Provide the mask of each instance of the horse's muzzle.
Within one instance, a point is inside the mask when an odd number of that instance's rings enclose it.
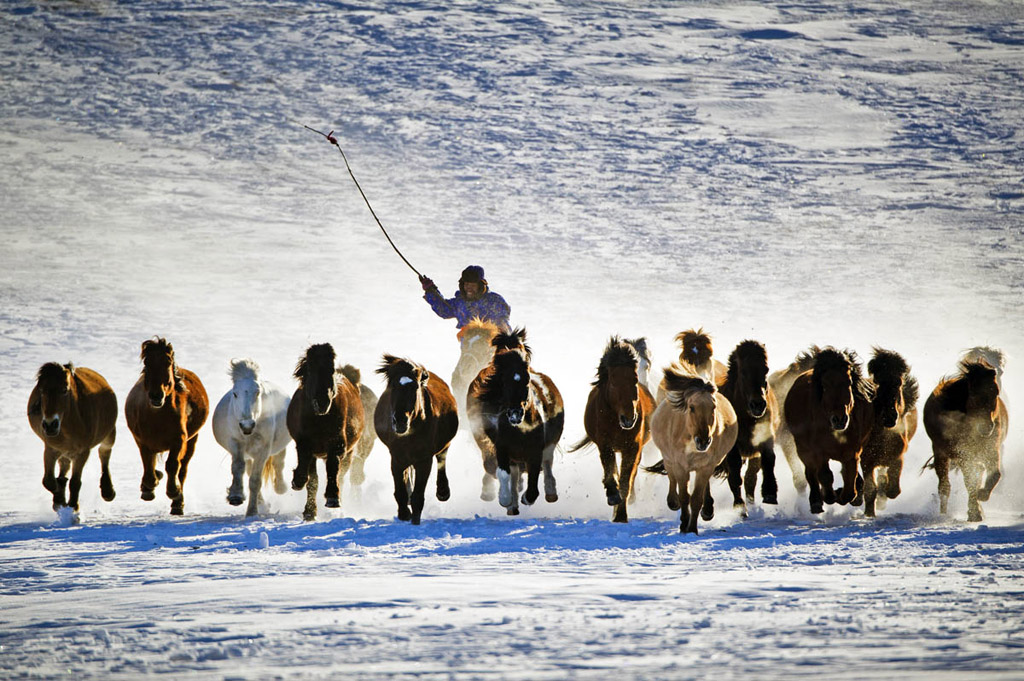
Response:
[[[762,398],[753,398],[748,403],[748,413],[754,418],[759,418],[763,416],[767,409],[767,401]]]
[[[638,420],[638,415],[634,412],[631,416],[619,415],[619,423],[620,427],[624,430],[630,430],[634,428]]]
[[[521,409],[509,409],[507,416],[508,422],[513,426],[518,427],[523,421],[524,415],[524,411]]]
[[[254,420],[250,420],[246,421],[239,421],[239,428],[243,435],[251,435],[254,430],[256,425]]]
[[[392,424],[394,432],[399,436],[406,435],[409,430],[409,420],[407,416],[403,415],[401,416],[395,415],[392,419]]]
[[[154,394],[150,392],[149,397],[150,406],[157,408],[161,408],[164,404],[165,397],[163,393]]]
[[[315,416],[325,416],[330,410],[331,402],[322,403],[318,400],[315,399],[311,401],[311,406]]]
[[[897,411],[894,409],[883,413],[881,421],[884,428],[894,428],[897,424],[899,416]]]
[[[694,436],[694,442],[695,446],[698,452],[707,452],[710,447],[712,443],[713,437],[706,437]]]
[[[839,432],[845,431],[849,424],[849,416],[844,414],[842,415],[834,415],[830,417],[830,424],[833,430]]]
[[[42,420],[41,423],[42,430],[47,437],[57,437],[60,433],[60,417],[58,416],[50,421]]]

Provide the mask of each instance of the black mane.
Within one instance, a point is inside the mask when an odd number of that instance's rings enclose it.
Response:
[[[936,394],[943,411],[955,411],[966,412],[971,384],[980,380],[989,380],[996,383],[997,371],[984,361],[976,362],[961,362],[959,368],[959,374],[942,380],[936,390]]]
[[[867,369],[876,385],[880,386],[886,383],[894,384],[903,381],[902,395],[907,409],[912,408],[917,402],[919,398],[919,387],[915,378],[910,375],[910,367],[899,353],[875,347],[872,359],[868,362]]]
[[[596,386],[604,385],[607,381],[609,369],[613,367],[626,366],[637,367],[639,359],[638,353],[628,341],[623,341],[617,336],[612,336],[607,345],[598,366],[597,378],[591,385]]]
[[[308,370],[311,366],[329,366],[334,371],[336,356],[334,349],[329,343],[311,345],[303,356],[299,360],[293,373],[294,378],[302,382]]]
[[[749,339],[743,341],[736,346],[730,354],[728,360],[728,367],[725,382],[725,386],[735,386],[739,380],[739,370],[740,364],[748,364],[757,363],[767,369],[767,354],[763,345],[755,340]]]
[[[822,392],[821,378],[826,373],[834,370],[849,371],[854,393],[870,403],[874,398],[874,385],[863,377],[859,358],[855,352],[850,350],[838,350],[831,345],[818,351],[814,356],[814,364],[812,379],[816,392],[820,396]]]
[[[491,344],[495,349],[496,353],[511,350],[517,350],[522,352],[527,363],[531,361],[532,353],[530,348],[526,343],[527,334],[525,329],[521,327],[508,332],[497,333],[492,340]]]

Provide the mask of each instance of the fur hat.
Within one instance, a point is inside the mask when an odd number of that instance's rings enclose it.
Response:
[[[488,285],[484,275],[484,271],[482,267],[477,265],[470,265],[464,269],[459,280],[459,289],[465,296],[465,289],[464,284],[469,283],[479,283],[481,286],[481,294],[488,291]]]

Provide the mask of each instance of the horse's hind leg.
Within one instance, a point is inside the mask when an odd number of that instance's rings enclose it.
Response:
[[[272,458],[274,489],[275,493],[280,495],[285,493],[288,489],[284,475],[284,471],[286,455],[286,448],[274,454]]]
[[[317,513],[316,497],[318,489],[318,475],[316,467],[316,456],[310,456],[306,463],[306,469],[303,477],[307,495],[306,503],[303,512],[303,519],[307,521],[312,521],[316,519]]]
[[[862,461],[862,473],[864,481],[863,496],[864,494],[864,512],[866,517],[875,517],[876,513],[876,503],[878,490],[876,477],[877,473],[874,462],[866,463]]]
[[[430,474],[431,468],[433,461],[432,457],[426,456],[421,459],[414,464],[415,470],[415,480],[411,500],[412,512],[411,523],[419,526],[425,501],[425,490]]]
[[[435,455],[437,463],[436,492],[436,497],[438,501],[445,502],[450,498],[450,488],[446,470],[446,458],[449,446],[445,446],[442,450]]]
[[[818,481],[820,485],[822,498],[825,504],[835,504],[837,499],[834,487],[834,475],[830,467],[828,459],[826,459],[821,464],[818,470]]]
[[[545,496],[546,502],[553,503],[558,501],[558,496],[556,482],[553,472],[554,445],[550,445],[544,449],[542,456],[542,469],[544,478]]]
[[[113,501],[116,495],[111,476],[109,466],[110,458],[112,450],[116,437],[116,430],[113,426],[110,432],[106,438],[99,444],[98,455],[101,465],[100,489],[102,498],[108,502]]]
[[[781,448],[785,458],[791,470],[793,482],[795,488],[799,495],[802,495],[808,487],[804,466],[798,454],[796,445],[792,434],[787,427],[782,426],[777,433],[774,444],[777,444]]]
[[[999,454],[997,450],[995,457],[990,457],[985,466],[985,482],[978,492],[978,500],[982,502],[988,501],[994,488],[1002,476],[1000,468]]]

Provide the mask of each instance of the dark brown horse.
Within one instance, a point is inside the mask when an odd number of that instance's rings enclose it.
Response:
[[[300,359],[293,374],[300,384],[294,393],[288,409],[287,420],[288,429],[296,445],[297,465],[293,473],[292,488],[297,491],[307,488],[307,499],[303,514],[304,520],[314,520],[317,514],[316,497],[318,485],[316,458],[324,458],[327,480],[325,491],[325,507],[338,509],[341,504],[340,483],[352,463],[353,453],[364,430],[364,412],[359,390],[335,365],[335,351],[329,343],[311,345]]]
[[[484,457],[486,470],[488,459],[493,456],[499,485],[498,502],[508,510],[508,515],[518,515],[520,502],[531,506],[539,496],[538,480],[542,469],[545,477],[545,499],[549,502],[557,501],[556,483],[552,471],[554,451],[564,428],[564,410],[561,395],[549,377],[530,368],[525,329],[518,329],[508,334],[499,334],[492,342],[497,350],[491,362],[474,381],[469,390],[467,411],[474,437]],[[527,474],[527,487],[520,500],[518,493],[522,471]]]
[[[113,390],[100,374],[90,369],[69,364],[48,363],[39,368],[36,384],[29,397],[27,412],[31,428],[44,442],[44,473],[42,484],[51,493],[54,511],[64,506],[78,510],[82,470],[89,457],[91,449],[97,445],[101,466],[100,486],[102,498],[109,502],[116,497],[109,470],[109,459],[116,435],[117,401]],[[65,500],[65,489],[68,484],[67,472],[69,465],[71,469],[69,497]],[[54,475],[55,465],[59,474]]]
[[[166,494],[171,500],[171,514],[182,515],[184,510],[184,498],[183,489],[190,461],[194,453],[199,430],[206,420],[209,410],[209,401],[203,384],[194,373],[177,365],[172,345],[161,337],[143,342],[140,357],[143,363],[142,374],[129,393],[125,403],[125,415],[128,427],[132,433],[139,448],[143,466],[141,485],[141,498],[146,501],[155,499],[154,490],[163,474],[156,470],[156,458],[159,453],[168,452],[165,468],[167,473]]]
[[[865,516],[875,517],[876,500],[881,493],[881,500],[897,498],[901,492],[900,481],[905,453],[917,428],[918,417],[916,404],[918,399],[918,383],[910,373],[910,368],[902,356],[894,351],[874,348],[872,359],[868,362],[867,369],[875,386],[872,427],[861,456],[861,467],[864,483]]]
[[[780,422],[780,413],[773,390],[768,384],[768,367],[766,350],[762,344],[754,340],[744,340],[729,355],[726,377],[719,390],[731,403],[737,416],[738,428],[736,441],[717,473],[727,473],[730,488],[734,498],[734,505],[745,518],[747,512],[741,488],[741,471],[744,460],[748,464],[742,482],[746,502],[753,503],[758,471],[762,472],[762,499],[765,504],[777,504],[778,483],[775,474],[774,436]],[[713,501],[709,491],[701,514],[706,520],[713,516]]]
[[[941,514],[947,513],[950,490],[949,470],[952,466],[961,470],[968,495],[968,521],[977,522],[983,519],[980,503],[988,500],[1001,475],[1001,462],[1002,448],[1008,432],[1008,413],[1000,394],[997,370],[983,362],[962,362],[958,376],[943,379],[925,402],[923,419],[925,428],[932,442],[933,458],[931,464],[937,472]]]
[[[800,375],[793,383],[785,402],[785,417],[800,459],[804,466],[809,492],[810,509],[812,513],[823,513],[823,503],[851,504],[858,498],[859,461],[862,449],[871,431],[873,390],[871,383],[863,379],[859,362],[855,353],[828,347],[815,353],[813,369]],[[843,487],[837,493],[832,486],[834,477],[829,467],[829,460],[837,460],[842,467]]]
[[[608,504],[615,507],[613,522],[628,522],[627,503],[632,501],[634,480],[639,466],[642,448],[651,439],[650,418],[656,406],[647,386],[640,382],[638,372],[640,357],[634,345],[613,335],[606,347],[598,365],[597,379],[592,385],[584,414],[585,437],[569,450],[576,451],[591,444],[597,445],[603,470],[603,483]],[[621,455],[620,466],[616,467],[616,451]]]
[[[398,505],[398,519],[420,525],[426,487],[434,458],[437,460],[436,498],[443,502],[450,498],[450,490],[446,470],[447,451],[458,430],[458,414],[455,399],[446,383],[439,377],[422,366],[408,360],[385,354],[382,366],[376,371],[386,377],[387,385],[374,412],[374,424],[377,435],[390,451],[395,500]],[[410,486],[412,487],[410,512]]]

